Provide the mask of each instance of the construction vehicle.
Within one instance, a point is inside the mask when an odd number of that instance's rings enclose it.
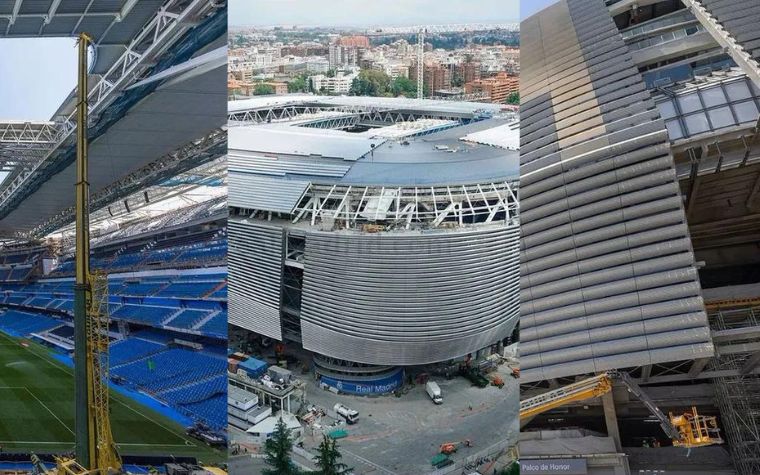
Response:
[[[450,459],[448,455],[440,453],[434,456],[431,460],[431,465],[437,469],[441,469],[442,468],[453,464],[454,462]]]
[[[484,388],[491,384],[489,380],[475,368],[462,368],[461,375],[470,381],[472,385],[476,386],[480,388]]]
[[[425,388],[428,395],[435,404],[442,404],[443,400],[441,390],[437,383],[433,381],[427,381]]]
[[[334,406],[334,411],[341,417],[345,420],[347,424],[354,424],[358,421],[359,413],[358,411],[349,408],[337,402]]]
[[[463,445],[466,447],[472,447],[472,442],[468,439],[458,442],[447,442],[440,445],[439,450],[439,454],[450,455],[454,453],[458,450],[459,446]]]
[[[658,420],[662,429],[672,441],[674,446],[692,448],[724,443],[717,427],[716,417],[699,415],[695,406],[690,411],[679,415],[670,414],[666,416],[653,401],[630,377],[627,373],[615,371],[608,371],[602,374],[520,401],[520,417],[521,423],[537,415],[568,404],[599,397],[611,392],[615,381],[622,383],[630,393],[643,403]]]

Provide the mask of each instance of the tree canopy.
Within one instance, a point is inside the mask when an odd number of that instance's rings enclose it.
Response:
[[[291,433],[282,419],[279,419],[272,435],[266,442],[264,447],[265,461],[271,468],[262,470],[263,475],[299,475],[302,473],[295,466],[291,460],[291,456],[293,441]]]
[[[268,84],[260,83],[254,87],[253,91],[253,95],[264,95],[273,94],[275,93],[275,89],[272,85]]]
[[[315,463],[318,468],[317,474],[322,475],[346,475],[352,471],[346,464],[339,462],[342,457],[338,449],[337,441],[325,435],[323,440],[318,448],[319,452],[315,458]]]

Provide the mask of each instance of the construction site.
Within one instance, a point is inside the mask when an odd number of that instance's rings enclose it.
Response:
[[[519,306],[518,126],[516,113],[500,105],[418,99],[337,96],[285,95],[230,102],[228,168],[230,188],[229,257],[230,345],[240,356],[230,369],[231,384],[251,392],[262,384],[293,379],[294,395],[287,404],[258,393],[259,403],[298,417],[293,426],[302,432],[304,465],[309,467],[309,451],[325,432],[339,437],[344,455],[358,473],[441,473],[508,461],[517,433],[517,387],[514,346]],[[255,452],[259,423],[236,419],[229,413],[231,443]],[[292,374],[285,379],[272,367],[285,368]],[[246,257],[255,251],[259,258],[252,266]],[[442,393],[443,404],[434,403],[435,394]],[[343,420],[345,433],[333,422]]]
[[[643,473],[750,475],[760,473],[760,440],[758,400],[760,283],[758,241],[760,193],[760,151],[757,140],[760,112],[759,36],[760,6],[755,2],[708,0],[563,0],[522,21],[521,134],[521,425],[520,450],[521,468],[531,473],[616,474]]]
[[[51,117],[0,120],[0,394],[0,473],[33,473],[51,475],[138,473],[223,473],[220,468],[226,460],[226,172],[225,94],[227,14],[225,2],[182,0],[117,1],[5,0],[0,1],[0,42],[48,38],[70,38],[77,75],[73,91],[59,100]],[[38,58],[12,65],[18,75],[28,66],[40,67]],[[3,71],[3,81],[11,82],[14,69]]]

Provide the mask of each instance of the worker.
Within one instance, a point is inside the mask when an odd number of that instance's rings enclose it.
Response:
[[[660,448],[661,446],[661,444],[659,440],[655,438],[653,438],[652,447],[656,448]]]
[[[649,448],[650,447],[648,439],[644,438],[642,443],[642,447],[647,448]]]

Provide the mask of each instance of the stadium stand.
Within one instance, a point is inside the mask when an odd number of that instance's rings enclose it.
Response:
[[[10,334],[17,335],[26,335],[46,331],[62,325],[63,321],[41,314],[26,312],[9,309],[4,312],[0,317],[0,329]]]
[[[107,272],[111,343],[109,359],[112,383],[148,394],[188,417],[220,433],[226,431],[226,338],[227,332],[226,289],[226,232],[223,225],[177,235],[157,235],[138,237],[117,244],[101,238],[91,257],[92,267]],[[17,251],[10,257],[0,252],[0,331],[16,336],[30,337],[69,356],[73,347],[73,280],[74,263],[71,257],[60,259],[58,266],[45,276],[40,275],[42,267],[39,262],[45,251],[23,252]],[[16,267],[2,270],[3,263],[9,262]]]

